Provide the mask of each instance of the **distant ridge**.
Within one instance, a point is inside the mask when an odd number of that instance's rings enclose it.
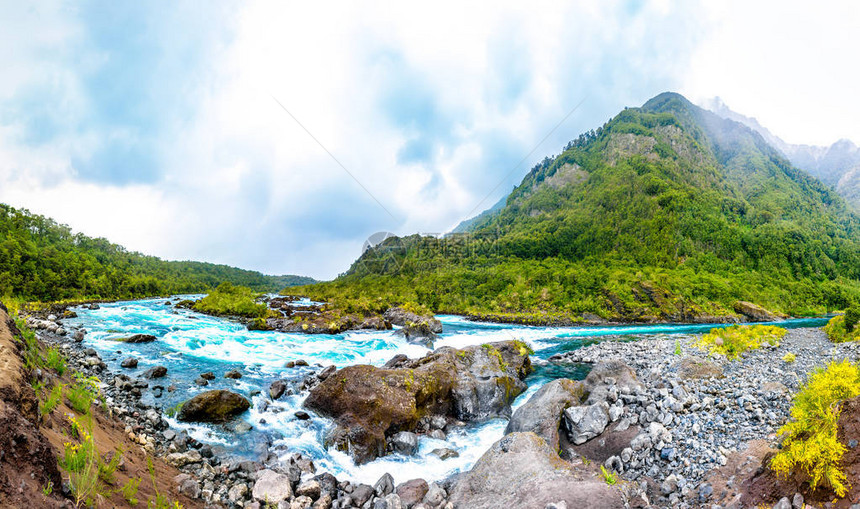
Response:
[[[287,286],[314,283],[314,279],[301,276],[272,276],[228,266],[195,261],[167,261],[127,250],[102,238],[91,238],[79,233],[73,233],[70,228],[49,218],[0,203],[0,296],[13,296],[31,300],[52,301],[66,299],[99,298],[108,299],[131,298],[205,291],[225,281],[263,292],[276,292]]]

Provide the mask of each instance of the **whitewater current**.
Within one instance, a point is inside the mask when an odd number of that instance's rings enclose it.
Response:
[[[74,308],[79,317],[64,321],[68,327],[82,327],[87,331],[84,344],[97,350],[110,369],[137,377],[152,366],[162,365],[168,368],[168,377],[149,383],[167,388],[159,399],[147,390],[143,402],[162,408],[167,415],[177,404],[206,389],[228,389],[249,396],[253,407],[241,418],[252,426],[252,431],[236,431],[233,427],[182,423],[167,417],[173,427],[215,447],[222,447],[234,454],[252,457],[269,447],[278,454],[300,452],[313,460],[319,470],[359,482],[373,483],[385,472],[395,473],[397,479],[423,478],[431,482],[470,468],[490,446],[502,436],[507,421],[496,419],[450,432],[445,441],[421,437],[417,456],[391,455],[357,467],[347,454],[323,447],[324,440],[333,423],[312,413],[310,420],[300,420],[295,416],[307,394],[294,394],[269,402],[268,387],[273,380],[299,377],[313,368],[284,368],[285,362],[303,359],[313,366],[368,364],[379,366],[398,353],[417,358],[429,352],[425,347],[409,344],[391,331],[359,331],[325,335],[247,330],[243,324],[174,307],[163,298],[101,304],[100,309]],[[540,362],[555,354],[609,338],[630,340],[653,334],[691,334],[709,330],[713,325],[660,325],[585,327],[544,327],[472,322],[455,315],[439,315],[444,331],[434,346],[460,347],[513,339],[525,340],[534,350],[535,372],[526,379],[529,387],[512,405],[516,409],[547,381],[561,377],[580,379],[587,375],[587,366],[557,366]],[[111,339],[136,333],[151,334],[158,338],[154,343],[126,344]],[[780,322],[783,327],[805,327],[821,325],[823,319],[797,319]],[[443,460],[430,453],[439,447],[457,450],[459,457]],[[212,371],[216,377],[204,388],[193,382],[201,373]],[[122,360],[133,355],[140,361],[136,369],[121,369]],[[244,375],[238,380],[224,378],[225,373],[236,368]]]

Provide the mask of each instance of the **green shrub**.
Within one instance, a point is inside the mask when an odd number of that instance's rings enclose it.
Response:
[[[849,333],[853,333],[855,329],[856,324],[860,321],[860,308],[856,307],[851,307],[845,311],[844,318],[845,330]]]
[[[792,363],[796,361],[796,355],[790,352],[785,354],[782,358],[783,361],[787,363]]]
[[[846,315],[836,315],[824,326],[824,331],[830,340],[835,343],[854,341],[860,338],[860,330],[856,326],[852,332],[850,332],[846,329]]]
[[[780,340],[786,334],[787,330],[776,326],[758,325],[736,325],[728,327],[712,329],[709,333],[703,336],[696,344],[699,348],[708,350],[712,354],[724,355],[730,359],[735,359],[746,351],[758,349],[765,343],[772,345],[778,345]]]
[[[794,399],[794,404],[791,411],[792,419],[779,430],[779,434],[784,438],[781,450],[771,459],[770,466],[780,477],[786,477],[798,469],[809,475],[809,484],[813,490],[822,485],[830,487],[841,498],[848,492],[848,478],[839,466],[846,447],[837,440],[837,427],[842,401],[860,395],[860,368],[847,361],[830,363],[826,369],[820,368],[814,371],[807,384],[803,386]]]
[[[124,486],[120,490],[123,497],[131,506],[136,506],[138,503],[137,495],[139,487],[141,480],[140,478],[130,478]]]
[[[235,286],[229,283],[222,283],[205,297],[194,303],[193,309],[203,313],[222,316],[227,315],[253,318],[258,317],[266,317],[268,313],[268,307],[264,304],[255,302],[259,295],[249,288],[241,286]]]

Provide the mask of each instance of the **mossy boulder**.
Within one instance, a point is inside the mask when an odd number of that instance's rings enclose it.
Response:
[[[752,322],[762,322],[779,320],[785,316],[770,311],[760,306],[750,302],[744,301],[736,301],[733,305],[734,312],[744,316]]]
[[[210,390],[197,395],[183,403],[177,414],[177,420],[189,422],[223,422],[248,410],[251,405],[248,399],[238,394],[225,390]]]
[[[420,359],[394,359],[382,368],[365,365],[350,366],[337,371],[311,391],[304,404],[309,409],[334,419],[337,425],[329,440],[340,448],[351,451],[357,464],[364,463],[386,454],[386,438],[400,431],[414,431],[421,417],[439,414],[467,422],[510,416],[512,400],[527,388],[523,380],[531,370],[528,347],[517,340],[460,349],[442,348]]]

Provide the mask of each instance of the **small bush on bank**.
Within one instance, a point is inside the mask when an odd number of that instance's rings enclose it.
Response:
[[[708,350],[711,354],[725,355],[728,359],[735,359],[746,351],[758,349],[764,344],[777,345],[787,332],[785,328],[763,325],[737,325],[728,327],[712,329],[709,333],[704,335],[696,344],[700,349]]]
[[[834,317],[824,326],[824,330],[830,340],[835,343],[839,343],[853,341],[860,339],[860,329],[854,324],[849,332],[848,325],[851,325],[848,314],[848,312],[843,315],[838,315]]]
[[[780,477],[787,477],[798,469],[809,475],[809,484],[813,490],[820,486],[830,487],[840,497],[844,497],[848,490],[847,475],[840,469],[840,461],[846,450],[845,446],[837,440],[837,425],[843,401],[860,395],[860,368],[847,361],[841,361],[816,370],[794,398],[794,404],[791,411],[792,419],[779,430],[779,434],[784,438],[781,450],[771,459],[770,466]]]

